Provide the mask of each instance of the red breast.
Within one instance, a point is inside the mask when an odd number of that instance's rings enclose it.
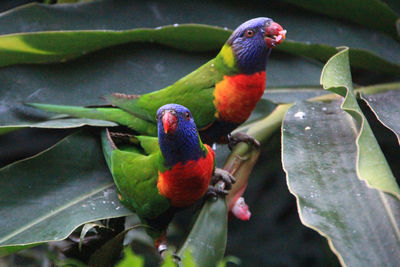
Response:
[[[205,145],[208,151],[207,156],[196,160],[189,161],[184,164],[178,163],[171,169],[159,174],[157,186],[160,193],[171,201],[171,205],[177,207],[183,207],[191,205],[203,196],[207,190],[214,168],[214,159],[215,155],[213,150],[207,145]]]
[[[265,71],[249,74],[251,75],[244,74],[240,74],[232,76],[224,76],[223,80],[217,84],[214,93],[214,104],[217,110],[216,117],[221,120],[240,124],[247,120],[251,113],[262,96],[264,92],[266,80],[266,75]]]

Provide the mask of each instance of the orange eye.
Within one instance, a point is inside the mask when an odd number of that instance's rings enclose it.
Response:
[[[248,31],[247,29],[245,33],[246,37],[253,37],[255,33],[254,30],[250,29],[248,29]]]
[[[187,120],[190,120],[191,117],[189,112],[186,112],[185,116]]]

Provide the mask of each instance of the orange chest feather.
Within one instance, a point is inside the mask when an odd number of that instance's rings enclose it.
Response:
[[[214,168],[214,151],[207,145],[205,145],[208,151],[207,156],[201,159],[188,161],[184,164],[178,163],[171,169],[159,174],[157,185],[160,194],[167,198],[171,201],[171,205],[177,207],[183,207],[191,205],[203,196],[207,190]]]
[[[266,78],[266,74],[264,70],[263,72],[259,72],[250,75],[242,74],[231,76],[224,76],[223,80],[217,84],[214,93],[214,104],[217,110],[216,115],[217,118],[223,121],[238,123],[242,123],[248,118],[263,94],[265,88]]]

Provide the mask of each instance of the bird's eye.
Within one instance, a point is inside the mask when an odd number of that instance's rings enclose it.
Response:
[[[255,33],[254,30],[250,29],[247,29],[245,33],[246,37],[253,37]]]
[[[186,112],[185,115],[186,119],[189,120],[190,120],[191,117],[189,112]]]

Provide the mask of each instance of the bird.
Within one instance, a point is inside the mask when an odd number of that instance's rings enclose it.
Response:
[[[161,254],[166,250],[166,234],[168,225],[176,212],[193,204],[204,196],[210,190],[212,195],[224,195],[228,192],[213,186],[219,181],[223,181],[227,190],[235,182],[235,178],[226,171],[215,167],[215,155],[211,147],[201,141],[191,111],[185,107],[177,104],[166,104],[158,109],[156,116],[158,132],[158,137],[142,136],[130,136],[130,146],[123,149],[118,148],[112,138],[112,134],[107,129],[102,132],[102,141],[103,153],[117,188],[120,199],[123,204],[136,213],[143,224],[147,226],[146,231],[153,238],[155,246]]]
[[[235,29],[221,49],[217,56],[173,84],[162,89],[141,95],[115,93],[103,97],[110,103],[112,107],[84,107],[31,103],[26,104],[30,106],[47,111],[66,114],[75,117],[81,117],[113,121],[128,127],[140,134],[156,136],[157,132],[155,119],[158,108],[166,103],[176,103],[186,107],[192,111],[202,140],[205,144],[212,145],[216,143],[228,143],[231,147],[240,141],[258,143],[255,139],[242,133],[230,136],[231,132],[248,119],[251,113],[262,96],[266,85],[266,65],[272,49],[280,44],[286,38],[286,31],[280,25],[269,18],[260,17],[246,21]]]

